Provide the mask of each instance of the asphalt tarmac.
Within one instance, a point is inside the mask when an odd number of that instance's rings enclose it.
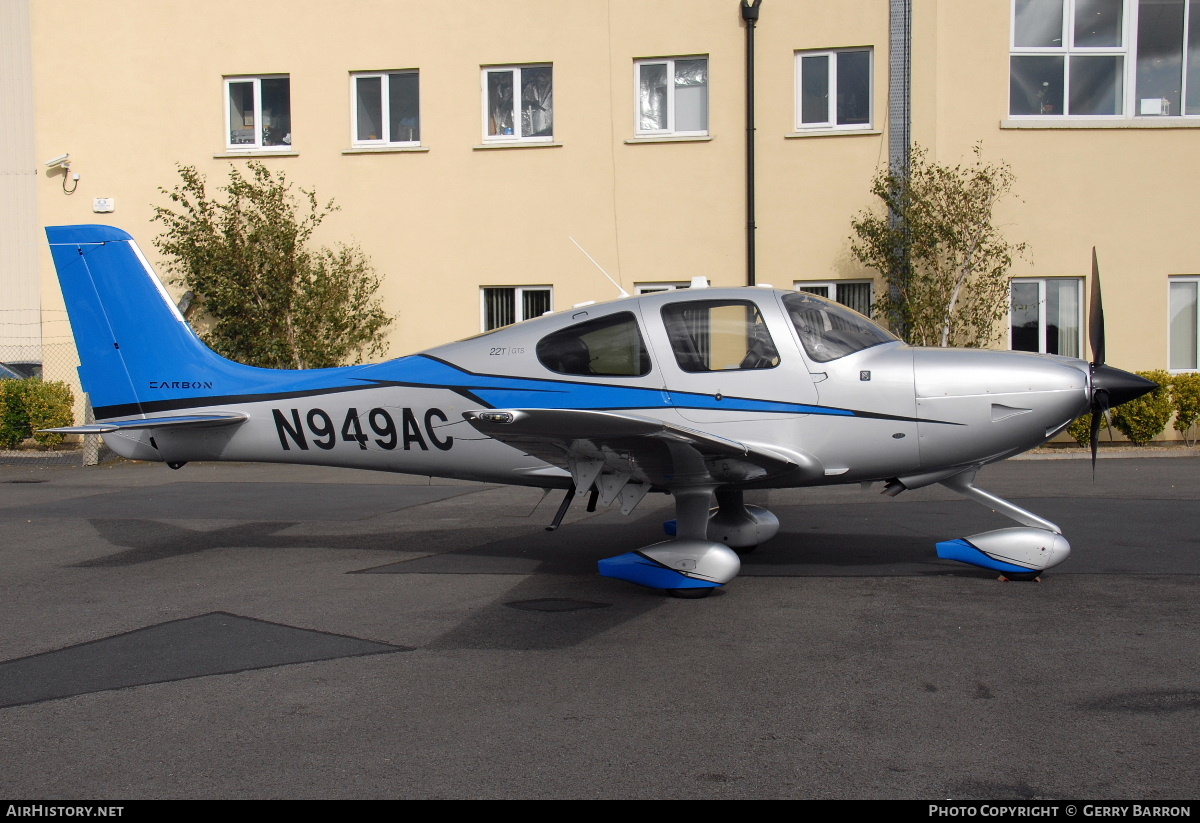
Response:
[[[988,572],[936,558],[934,542],[1008,526],[1011,522],[938,486],[888,498],[853,487],[760,493],[782,522],[781,534],[744,559],[742,576],[707,600],[680,600],[596,574],[596,560],[664,539],[661,524],[674,516],[669,497],[652,495],[627,519],[614,510],[587,514],[581,499],[558,532],[544,531],[560,499],[530,490],[340,470],[274,466],[113,464],[86,469],[0,466],[0,798],[83,800],[158,798],[600,798],[1184,799],[1200,797],[1200,459],[1102,459],[1094,480],[1087,460],[1019,460],[984,469],[978,484],[1060,524],[1074,549],[1070,559],[1038,583],[1004,583]]]

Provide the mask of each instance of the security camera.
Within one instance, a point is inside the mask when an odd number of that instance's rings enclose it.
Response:
[[[64,154],[50,160],[45,163],[46,166],[52,168],[59,166],[70,167],[69,154]]]

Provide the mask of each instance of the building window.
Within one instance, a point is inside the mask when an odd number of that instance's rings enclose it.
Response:
[[[1082,294],[1082,280],[1077,278],[1054,278],[1050,279],[1014,279],[1011,283],[1011,333],[1010,342],[1012,350],[1044,353],[1082,358],[1083,309]]]
[[[420,145],[418,71],[408,71],[356,73],[351,76],[352,88],[352,142],[354,146]]]
[[[796,290],[831,299],[867,317],[871,317],[874,298],[872,281],[797,281],[793,284]]]
[[[635,62],[635,73],[637,108],[636,134],[644,136],[700,136],[708,134],[708,60],[704,57],[641,59]]]
[[[685,289],[690,287],[690,282],[684,281],[661,281],[659,282],[650,282],[635,284],[635,293],[639,295],[669,291],[680,289]]]
[[[1014,0],[1010,68],[1010,115],[1017,116],[1150,117],[1200,115],[1200,0]]]
[[[290,80],[288,75],[254,77],[233,77],[225,79],[227,105],[226,120],[227,147],[231,150],[279,149],[292,146],[290,103]]]
[[[1173,371],[1193,371],[1200,368],[1200,306],[1200,276],[1171,277],[1169,281],[1169,368]]]
[[[552,67],[548,65],[495,67],[483,69],[484,142],[513,141],[547,142],[553,139],[553,100]]]
[[[819,129],[858,130],[871,129],[872,48],[855,48],[820,51],[802,51],[796,53],[796,125],[798,130]]]
[[[489,331],[518,322],[540,316],[545,313],[552,310],[552,290],[550,286],[511,286],[507,287],[481,287],[481,315],[483,331]]]

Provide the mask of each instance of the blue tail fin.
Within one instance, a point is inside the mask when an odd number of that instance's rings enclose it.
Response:
[[[189,327],[130,235],[120,229],[99,225],[47,227],[47,234],[81,361],[79,372],[83,389],[89,393],[98,420],[219,402],[228,398],[283,388],[282,384],[296,380],[296,373],[254,368],[229,361],[209,349]]]

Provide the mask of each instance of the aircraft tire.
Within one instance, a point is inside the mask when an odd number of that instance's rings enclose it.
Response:
[[[1003,578],[1010,582],[1041,582],[1042,572],[1014,573],[1006,572],[1002,574]]]
[[[715,589],[715,587],[702,587],[698,588],[685,588],[667,589],[665,590],[670,596],[681,599],[700,599],[708,597]]]

